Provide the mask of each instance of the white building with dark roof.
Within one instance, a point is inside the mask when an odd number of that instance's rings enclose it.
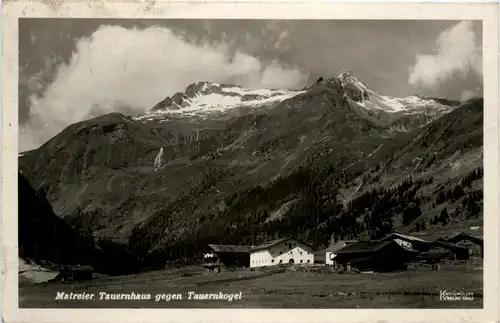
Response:
[[[268,242],[256,247],[252,248],[250,252],[250,268],[268,266],[273,266],[281,264],[314,264],[314,256],[312,247],[304,243],[293,238],[289,237],[290,238],[283,238]]]

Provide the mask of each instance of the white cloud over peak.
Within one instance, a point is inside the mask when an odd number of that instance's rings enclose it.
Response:
[[[464,78],[470,73],[475,73],[478,77],[482,77],[482,49],[476,38],[476,34],[473,29],[473,24],[469,21],[463,21],[442,32],[438,37],[436,41],[436,54],[417,54],[414,65],[410,67],[410,73],[408,82],[412,85],[430,89],[436,89],[443,83],[458,76]]]
[[[116,26],[106,26],[99,29],[89,38],[80,39],[69,63],[60,65],[52,81],[40,97],[31,97],[30,121],[21,128],[20,150],[36,148],[70,124],[104,113],[115,112],[147,111],[165,97],[184,90],[187,85],[199,81],[210,81],[224,83],[232,83],[251,88],[292,88],[308,77],[297,68],[284,66],[279,62],[263,63],[256,57],[240,52],[229,54],[228,46],[224,43],[190,42],[166,28],[152,27],[145,29],[128,29]]]

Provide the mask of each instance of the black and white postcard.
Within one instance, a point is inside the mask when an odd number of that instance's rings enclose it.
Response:
[[[6,322],[84,322],[191,321],[300,322],[318,321],[491,322],[498,320],[498,4],[409,3],[396,4],[175,2],[9,2],[3,4],[2,205],[3,316]]]

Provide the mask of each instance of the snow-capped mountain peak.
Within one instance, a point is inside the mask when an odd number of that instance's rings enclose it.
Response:
[[[355,77],[349,70],[345,69],[341,69],[337,77],[341,82],[342,85],[344,85],[348,83],[357,84],[365,88],[367,87]]]
[[[439,102],[440,100],[419,95],[419,96],[414,95],[400,98],[383,95],[369,88],[349,71],[345,69],[341,69],[337,77],[340,81],[344,90],[345,95],[351,105],[356,105],[367,110],[391,113],[399,113],[410,114],[421,113],[425,110],[427,112],[431,111],[439,115],[451,111],[455,107]]]
[[[184,91],[167,97],[156,105],[148,112],[132,119],[145,121],[162,120],[172,117],[207,117],[216,114],[224,113],[237,108],[253,109],[267,107],[271,108],[280,102],[311,90],[315,85],[308,87],[303,90],[271,89],[250,89],[235,85],[204,81],[189,84]],[[367,115],[380,119],[382,115],[387,115],[391,123],[402,116],[412,116],[417,115],[422,116],[425,124],[454,109],[460,103],[421,96],[393,97],[381,94],[371,89],[359,79],[346,69],[341,69],[337,76],[324,81],[318,80],[317,85],[321,83],[325,84],[332,81],[339,82],[342,88],[344,98],[350,106]]]
[[[176,93],[171,97],[166,98],[155,106],[146,114],[135,118],[136,120],[147,119],[170,115],[183,115],[187,116],[198,115],[204,115],[216,112],[224,112],[231,109],[239,107],[248,107],[263,106],[280,102],[306,91],[282,90],[260,89],[249,89],[234,85],[222,84],[204,81],[191,84],[187,87],[185,91]]]
[[[376,94],[368,88],[364,83],[360,81],[346,69],[341,69],[337,77],[342,85],[345,95],[350,99],[357,102],[360,102],[369,98],[369,94]]]

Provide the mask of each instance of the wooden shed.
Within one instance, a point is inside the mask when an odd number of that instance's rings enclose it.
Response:
[[[472,258],[484,258],[484,241],[482,237],[477,236],[463,232],[446,239],[446,242],[452,243],[461,246],[466,247],[469,251],[469,256]]]
[[[401,245],[394,240],[384,241],[362,241],[350,244],[336,252],[336,260],[339,265],[343,265],[345,271],[350,266],[361,270],[386,271],[402,270],[406,268],[406,263],[415,258],[419,251]]]

